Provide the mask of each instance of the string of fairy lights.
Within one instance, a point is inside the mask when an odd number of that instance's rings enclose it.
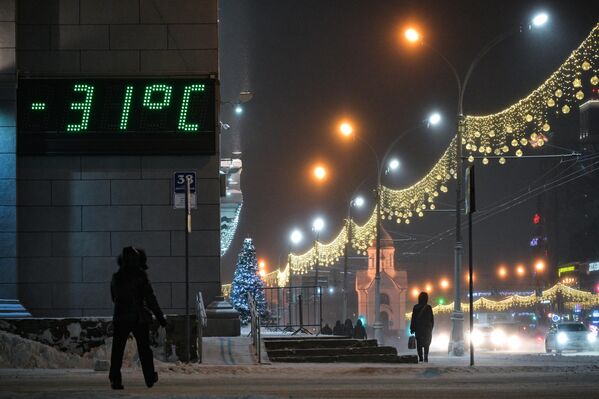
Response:
[[[583,309],[589,309],[595,306],[599,305],[599,295],[593,294],[589,292],[578,290],[559,283],[544,291],[539,297],[534,293],[527,296],[516,295],[510,296],[501,300],[492,300],[482,297],[473,302],[475,311],[482,311],[501,312],[516,308],[529,308],[537,304],[549,301],[554,303],[561,300],[566,308],[571,309],[575,306],[579,306]],[[442,314],[448,314],[452,312],[454,308],[454,303],[437,305],[432,308],[435,315]],[[465,312],[469,312],[469,303],[463,303],[462,306]],[[406,313],[406,319],[411,319],[411,313]]]
[[[540,148],[547,142],[552,132],[550,117],[568,114],[586,98],[591,90],[599,85],[598,69],[599,63],[599,22],[579,46],[549,78],[525,97],[501,111],[490,115],[476,116],[466,115],[462,121],[463,134],[461,143],[468,163],[480,157],[482,165],[488,165],[491,159],[496,159],[500,165],[506,164],[508,156],[521,157],[526,149]],[[436,201],[440,195],[448,192],[448,181],[457,178],[457,145],[455,136],[446,150],[425,176],[413,185],[400,189],[380,187],[380,208],[375,206],[368,220],[361,226],[352,219],[346,220],[340,232],[327,244],[316,241],[310,249],[301,254],[289,254],[287,263],[282,270],[275,270],[265,277],[268,286],[287,286],[291,274],[306,274],[316,266],[327,267],[339,261],[349,240],[348,228],[351,224],[351,248],[363,255],[376,237],[376,212],[380,212],[383,219],[394,220],[398,223],[410,224],[413,220],[423,217],[427,209],[434,210]],[[475,306],[490,306],[488,300],[479,300]]]

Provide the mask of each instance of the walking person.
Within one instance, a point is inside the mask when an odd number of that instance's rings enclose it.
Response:
[[[429,295],[425,292],[420,292],[418,299],[418,304],[415,305],[413,309],[410,326],[410,332],[416,336],[416,345],[418,356],[420,361],[428,362],[429,349],[432,338],[432,332],[434,325],[434,318],[431,306],[427,304]]]
[[[166,321],[154,294],[151,284],[145,271],[145,254],[133,247],[125,247],[118,259],[119,270],[113,274],[111,285],[111,293],[114,304],[113,323],[113,339],[109,377],[112,389],[123,389],[121,372],[122,360],[125,347],[129,334],[133,333],[136,340],[138,351],[146,386],[151,388],[158,380],[158,375],[155,371],[153,361],[153,354],[150,348],[149,335],[149,328],[152,318],[150,311],[155,315],[161,326],[166,326]]]
[[[358,318],[354,329],[354,338],[359,339],[366,340],[367,338],[367,333],[365,328],[360,318]]]

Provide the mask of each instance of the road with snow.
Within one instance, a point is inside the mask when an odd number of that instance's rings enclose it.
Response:
[[[125,391],[110,391],[106,374],[87,370],[24,370],[6,369],[0,370],[0,398],[73,398],[100,399],[116,397],[123,398],[269,398],[439,398],[499,398],[504,399],[535,398],[599,398],[599,355],[581,354],[561,356],[540,354],[520,354],[494,353],[477,356],[477,367],[467,367],[468,358],[455,359],[442,355],[431,356],[430,364],[406,365],[346,364],[287,364],[216,366],[159,364],[160,381],[153,389],[145,388],[139,369],[127,369],[124,374]]]

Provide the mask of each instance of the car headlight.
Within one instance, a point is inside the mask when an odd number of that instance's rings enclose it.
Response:
[[[505,343],[506,339],[506,335],[504,331],[500,330],[494,330],[491,335],[491,340],[493,344],[497,346],[502,345]]]
[[[592,332],[591,332],[587,335],[587,339],[589,343],[595,343],[597,339],[597,336]]]
[[[568,342],[568,338],[566,333],[562,332],[561,332],[557,334],[557,342],[560,344],[564,344]]]
[[[483,333],[482,335],[481,331],[475,329],[475,330],[472,331],[472,337],[471,335],[472,344],[475,346],[479,346],[483,344],[484,340]]]
[[[519,336],[515,335],[514,335],[510,337],[509,341],[509,345],[511,349],[518,349],[521,345],[521,340]]]

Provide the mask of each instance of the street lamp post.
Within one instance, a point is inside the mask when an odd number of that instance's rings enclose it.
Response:
[[[315,277],[314,300],[314,315],[315,321],[320,320],[318,333],[320,333],[320,329],[322,326],[322,314],[319,314],[317,319],[318,308],[317,297],[319,293],[319,269],[320,263],[318,247],[319,245],[319,233],[323,229],[325,224],[323,219],[319,217],[315,219],[312,226],[315,233],[314,245],[316,258],[315,271]]]
[[[364,199],[361,197],[357,197],[350,200],[348,204],[347,215],[347,220],[348,238],[345,246],[344,257],[344,263],[343,286],[343,301],[342,316],[342,320],[347,320],[348,296],[348,289],[347,285],[348,279],[347,277],[348,273],[348,264],[349,248],[351,244],[352,237],[351,212],[352,207],[361,207],[364,203]]]
[[[289,271],[288,269],[289,277],[289,295],[288,310],[289,324],[288,328],[293,332],[292,321],[292,304],[294,300],[293,289],[293,271],[291,263],[291,253],[289,253],[288,258],[288,263]],[[290,240],[293,245],[297,245],[303,240],[303,236],[302,232],[298,229],[294,229],[290,235]]]
[[[376,210],[375,239],[376,246],[375,255],[375,275],[374,284],[375,290],[374,313],[375,319],[373,325],[374,337],[380,345],[384,343],[383,330],[383,325],[380,316],[380,291],[381,269],[380,265],[381,233],[382,189],[381,184],[383,169],[386,173],[390,170],[396,170],[399,166],[399,161],[394,159],[390,163],[388,168],[383,167],[391,151],[400,139],[421,127],[421,124],[416,125],[409,128],[400,133],[388,147],[383,157],[379,158],[377,151],[373,148],[371,144],[360,136],[354,134],[353,127],[348,122],[344,122],[338,127],[341,134],[347,137],[355,137],[368,147],[375,159],[377,168],[375,198]],[[435,113],[429,117],[426,121],[429,125],[437,125],[441,119],[439,114]]]
[[[456,190],[456,205],[455,209],[456,221],[456,226],[454,252],[454,308],[451,316],[452,324],[451,337],[448,352],[456,356],[464,356],[464,346],[463,323],[464,317],[461,306],[461,279],[463,256],[463,248],[461,222],[462,203],[463,171],[463,148],[462,139],[465,131],[463,107],[463,100],[465,91],[474,69],[486,54],[493,48],[514,34],[523,30],[519,25],[518,28],[509,30],[487,43],[478,53],[469,66],[463,81],[452,63],[437,49],[423,40],[419,32],[412,28],[405,30],[405,37],[409,42],[422,44],[442,59],[451,71],[456,81],[458,95],[457,99],[456,170],[457,175]],[[547,14],[539,14],[532,19],[529,29],[540,26],[546,23],[548,19]]]

